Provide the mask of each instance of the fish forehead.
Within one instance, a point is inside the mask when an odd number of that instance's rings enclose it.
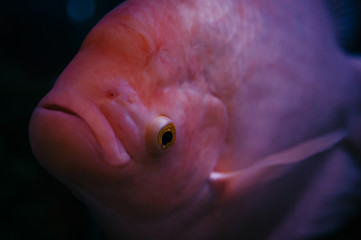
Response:
[[[231,1],[212,1],[130,1],[121,5],[104,18],[94,29],[84,42],[83,47],[109,59],[112,63],[117,63],[117,68],[141,95],[149,100],[155,96],[147,94],[158,88],[167,87],[171,85],[186,83],[205,91],[210,91],[217,95],[225,96],[234,94],[235,85],[239,85],[241,79],[245,79],[255,63],[272,62],[281,57],[285,57],[280,47],[288,48],[268,38],[275,24],[283,24],[282,31],[273,34],[273,38],[287,44],[304,41],[311,42],[309,29],[317,19],[310,14],[305,16],[304,12],[294,7],[285,13],[268,1]],[[307,26],[303,27],[295,21],[282,21],[287,18],[295,19],[292,14],[307,18]],[[298,29],[299,35],[288,34],[294,27]],[[292,6],[285,1],[281,3],[287,7]]]
[[[90,33],[81,48],[96,55],[107,58],[113,65],[117,64],[117,71],[145,98],[154,98],[149,92],[156,92],[161,88],[165,88],[173,85],[187,83],[187,88],[191,82],[192,88],[196,87],[203,91],[209,91],[210,82],[216,79],[221,79],[228,83],[237,80],[233,70],[231,75],[224,70],[218,73],[210,72],[209,68],[218,70],[227,66],[227,70],[236,63],[234,57],[240,52],[233,49],[236,45],[230,43],[236,28],[235,24],[229,24],[233,29],[223,29],[228,24],[236,20],[226,16],[232,8],[228,5],[221,16],[222,26],[217,25],[211,26],[216,20],[205,21],[206,17],[202,14],[203,10],[186,2],[165,2],[149,1],[143,6],[144,2],[138,1],[133,1],[120,6],[103,19]],[[209,15],[209,9],[205,7],[205,15]],[[224,39],[216,39],[217,35],[224,36]],[[228,54],[224,54],[220,49],[226,49]],[[241,46],[238,40],[237,49]],[[217,9],[215,4],[212,9]],[[154,15],[154,11],[160,12]],[[198,14],[203,16],[199,19]]]

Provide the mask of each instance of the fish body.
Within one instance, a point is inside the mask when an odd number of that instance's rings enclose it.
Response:
[[[357,209],[359,196],[356,186],[360,183],[360,173],[357,167],[357,154],[349,149],[360,149],[359,124],[361,69],[357,59],[352,59],[343,54],[336,43],[331,21],[322,1],[299,1],[173,0],[132,0],[120,5],[101,20],[87,36],[79,52],[57,80],[52,90],[41,100],[32,117],[29,129],[33,151],[43,167],[71,189],[77,197],[84,201],[112,239],[308,239],[335,231]]]

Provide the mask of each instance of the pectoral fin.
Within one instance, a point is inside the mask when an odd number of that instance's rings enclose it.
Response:
[[[316,155],[331,149],[338,143],[342,141],[347,135],[347,131],[343,129],[340,129],[313,139],[281,152],[268,156],[249,168],[227,173],[213,172],[210,175],[210,181],[218,191],[222,191],[222,195],[226,198],[233,195],[240,193],[253,186],[264,182],[268,182],[276,179],[284,174],[289,170],[296,167],[300,163]]]

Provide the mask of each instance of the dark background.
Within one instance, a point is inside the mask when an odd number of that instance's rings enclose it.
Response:
[[[0,0],[0,7],[0,112],[0,239],[102,239],[102,234],[82,203],[77,200],[66,187],[59,183],[42,169],[32,155],[28,139],[28,125],[31,114],[37,103],[50,89],[57,77],[75,55],[87,33],[103,16],[122,1],[116,0]],[[81,10],[77,15],[77,9]]]
[[[2,0],[0,4],[0,82],[0,189],[0,239],[103,239],[103,234],[89,214],[83,204],[73,197],[69,190],[46,173],[39,165],[31,152],[28,139],[28,123],[32,112],[37,103],[50,89],[57,77],[75,55],[86,35],[99,19],[122,1],[118,0]],[[341,39],[347,51],[360,53],[360,32],[353,32],[352,41]],[[350,20],[354,23],[361,19],[356,17]]]

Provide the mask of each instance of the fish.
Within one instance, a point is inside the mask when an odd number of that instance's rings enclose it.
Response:
[[[361,144],[361,63],[360,58],[346,54],[337,43],[333,21],[324,1],[207,0],[129,0],[121,4],[101,19],[86,37],[78,53],[61,74],[50,91],[35,108],[29,126],[29,133],[32,150],[42,167],[70,189],[90,210],[110,239],[311,239],[328,236],[338,231],[360,210],[360,192],[361,174],[359,165]]]

